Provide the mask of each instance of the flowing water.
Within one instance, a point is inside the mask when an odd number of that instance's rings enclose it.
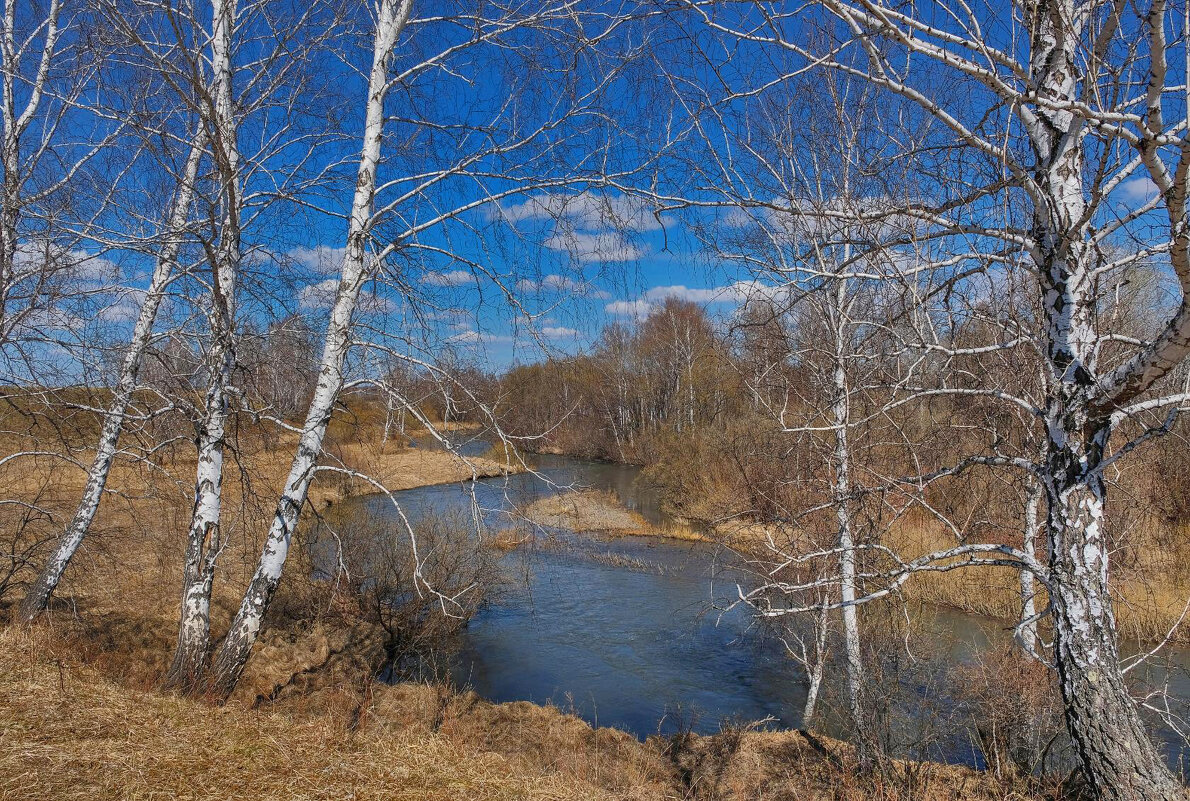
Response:
[[[807,686],[804,673],[773,636],[765,636],[745,609],[731,604],[748,575],[734,566],[729,554],[709,544],[651,537],[600,538],[554,531],[562,547],[516,549],[501,559],[510,581],[473,619],[458,642],[453,677],[490,700],[553,703],[599,725],[617,726],[641,737],[687,729],[702,733],[716,732],[724,722],[764,721],[774,728],[799,727]],[[965,732],[972,720],[948,695],[945,667],[961,666],[1011,644],[1004,624],[937,608],[915,614],[933,653],[931,660],[905,660],[912,669],[903,675],[896,704],[909,710],[895,726],[907,755],[980,765],[982,759]],[[408,518],[463,509],[480,514],[492,531],[509,526],[511,509],[572,487],[609,490],[654,525],[673,524],[662,513],[656,492],[639,482],[637,467],[544,455],[533,458],[535,472],[481,481],[474,485],[440,485],[396,493]],[[1182,671],[1150,670],[1149,678],[1169,682],[1173,696],[1186,699],[1190,686]],[[1182,740],[1169,727],[1161,726],[1158,731],[1171,764],[1182,761]],[[360,500],[374,514],[393,513],[388,497],[372,496]],[[479,455],[489,444],[478,439],[453,445],[463,455]],[[818,726],[841,733],[831,705],[827,703]],[[1186,665],[1187,653],[1177,653],[1175,662]]]

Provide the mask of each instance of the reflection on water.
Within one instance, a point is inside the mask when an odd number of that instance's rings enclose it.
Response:
[[[570,708],[592,723],[619,727],[642,737],[689,727],[702,734],[717,731],[723,722],[769,720],[774,728],[798,727],[807,684],[801,671],[772,638],[760,636],[745,609],[728,609],[744,574],[728,565],[726,554],[710,545],[630,536],[609,541],[560,534],[573,547],[518,550],[503,557],[503,564],[514,581],[473,619],[460,641],[454,677],[491,701],[527,700]],[[538,473],[479,481],[475,486],[445,485],[415,489],[396,494],[408,518],[466,507],[478,511],[493,531],[512,524],[511,509],[572,487],[609,490],[655,525],[667,523],[655,492],[637,482],[636,467],[541,455],[531,462]],[[971,661],[987,650],[1008,648],[1010,639],[1002,624],[937,609],[921,621],[931,640],[941,644],[943,661],[953,665]],[[955,734],[953,722],[938,720],[948,714],[945,682],[912,677],[907,692],[919,694],[920,702],[907,704],[919,727],[950,728],[951,737],[911,751],[917,756],[979,764],[980,758],[964,733]],[[1169,682],[1172,695],[1185,699],[1190,689],[1183,672],[1154,667],[1145,679]],[[1170,761],[1176,764],[1182,754],[1179,736],[1165,726],[1157,729]],[[488,441],[462,439],[451,447],[469,456],[487,451]],[[361,501],[376,513],[392,512],[390,500],[374,495]],[[837,731],[828,709],[819,725]],[[1175,661],[1185,665],[1186,653],[1176,653]]]

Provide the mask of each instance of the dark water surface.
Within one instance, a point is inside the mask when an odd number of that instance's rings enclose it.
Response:
[[[657,538],[627,537],[608,540],[555,532],[569,547],[517,549],[501,559],[511,581],[474,619],[462,635],[453,672],[456,680],[494,702],[525,700],[568,708],[595,724],[620,727],[641,737],[688,728],[700,733],[716,732],[724,722],[768,721],[773,728],[799,727],[806,693],[805,675],[774,638],[763,636],[745,609],[728,609],[748,575],[732,567],[729,555],[712,545]],[[510,509],[571,487],[609,490],[655,525],[667,523],[655,491],[639,482],[637,467],[541,455],[532,462],[538,473],[479,481],[475,486],[443,485],[396,493],[410,520],[428,512],[477,509],[493,531],[511,525]],[[918,728],[950,729],[950,735],[923,748],[906,748],[913,755],[979,765],[981,758],[965,734],[954,734],[954,720],[941,720],[954,711],[946,697],[946,677],[938,681],[936,659],[932,674],[909,680],[908,720],[901,722],[909,742]],[[945,610],[931,610],[919,622],[947,665],[963,665],[991,650],[1001,652],[1011,643],[1003,624]],[[1184,672],[1152,667],[1144,678],[1169,683],[1172,696],[1186,698],[1190,691]],[[1155,725],[1169,760],[1176,765],[1182,757],[1182,740],[1171,728]],[[490,443],[477,439],[451,444],[464,455],[479,455]],[[362,500],[375,513],[392,513],[390,500],[376,495]],[[840,732],[828,703],[819,725]],[[1187,664],[1187,653],[1174,653],[1175,664]],[[1017,701],[1006,694],[1004,705]]]

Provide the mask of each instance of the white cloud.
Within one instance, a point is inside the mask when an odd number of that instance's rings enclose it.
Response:
[[[598,262],[619,262],[635,260],[643,256],[643,250],[629,242],[621,234],[605,231],[593,233],[582,232],[556,233],[547,239],[544,244],[551,249],[570,253],[572,257],[583,263]]]
[[[23,241],[18,244],[14,260],[14,270],[21,277],[44,271],[79,281],[91,288],[111,287],[119,281],[122,275],[119,267],[109,259],[77,249],[68,250],[58,245],[41,241]]]
[[[469,282],[473,280],[472,274],[465,270],[452,270],[454,271],[428,273],[421,277],[421,282],[433,286],[458,286]]]
[[[1144,176],[1127,181],[1120,185],[1119,192],[1122,200],[1131,204],[1140,205],[1152,200],[1159,194],[1158,188],[1151,178]]]
[[[724,303],[741,303],[758,296],[771,297],[779,291],[778,287],[764,284],[758,281],[738,281],[725,286],[706,288],[691,288],[683,285],[661,286],[651,288],[642,295],[645,300],[656,303],[672,297],[699,304]]]
[[[422,316],[429,320],[444,321],[456,326],[469,324],[466,321],[470,319],[474,314],[470,311],[465,309],[451,308],[445,309],[422,311]]]
[[[601,194],[585,191],[574,195],[546,193],[530,197],[521,203],[500,207],[496,214],[512,224],[528,220],[545,220],[566,221],[566,226],[580,230],[598,230],[610,228],[639,232],[658,230],[662,227],[651,206],[638,198],[621,194]]]
[[[550,289],[558,291],[582,291],[587,287],[586,283],[569,277],[555,274],[551,274],[544,277],[538,286],[544,289]]]
[[[305,286],[298,293],[299,304],[302,309],[311,310],[324,309],[330,307],[334,302],[339,283],[338,278],[329,278],[316,283]]]
[[[293,248],[288,252],[288,256],[299,265],[312,272],[323,275],[337,274],[340,270],[346,251],[345,247],[331,247],[323,245],[319,245],[312,248],[304,247]]]
[[[121,272],[115,263],[105,258],[91,255],[83,251],[74,250],[67,254],[72,263],[70,267],[75,276],[93,285],[106,285],[120,280]]]
[[[720,218],[720,224],[729,228],[745,228],[755,224],[759,221],[764,221],[768,216],[768,209],[750,209],[742,207],[734,207]]]
[[[446,342],[455,344],[470,345],[478,345],[512,341],[511,336],[493,334],[484,332],[480,332],[473,329],[469,329],[446,338]]]
[[[303,287],[298,293],[299,307],[306,311],[319,311],[329,309],[335,302],[340,282],[339,278],[329,278]],[[380,295],[374,292],[364,292],[358,297],[357,310],[361,313],[372,314],[393,312],[400,307],[400,302]]]
[[[367,292],[359,298],[359,310],[364,313],[377,314],[389,314],[395,312],[401,308],[401,302],[393,299],[382,296],[374,292]]]
[[[641,299],[639,300],[624,300],[614,301],[605,305],[605,311],[609,314],[616,316],[634,318],[641,318],[646,317],[653,311],[654,307],[650,302]]]
[[[462,343],[476,343],[482,341],[483,335],[473,329],[469,329],[453,335],[446,339],[447,342]]]
[[[754,229],[763,231],[767,239],[777,246],[797,245],[802,239],[817,237],[841,237],[861,235],[867,238],[898,236],[921,229],[924,224],[915,217],[898,213],[902,201],[896,198],[882,195],[847,198],[835,197],[821,203],[810,198],[774,198],[763,206],[733,208],[720,218],[719,224],[725,228]],[[862,222],[863,215],[870,215],[871,219]]]
[[[683,285],[675,285],[671,286],[660,286],[651,288],[644,293],[643,298],[651,302],[663,301],[668,298],[675,298],[695,303],[711,303],[726,300],[722,295],[723,290],[719,288],[690,288]]]
[[[519,279],[515,285],[517,290],[523,292],[539,292],[546,291],[574,293],[597,299],[607,299],[611,297],[609,293],[595,288],[589,282],[555,274],[548,274],[539,281],[526,278]]]
[[[99,310],[95,316],[98,321],[112,323],[125,323],[135,321],[140,315],[141,305],[132,297],[126,295],[121,297],[113,303]]]
[[[541,329],[542,336],[549,338],[565,338],[577,336],[578,332],[576,329],[558,326],[546,326]]]
[[[605,312],[612,315],[637,319],[646,317],[655,311],[670,297],[698,304],[729,303],[738,305],[761,298],[771,300],[779,298],[786,290],[781,286],[766,284],[756,280],[735,281],[725,286],[706,288],[693,288],[682,285],[658,286],[647,289],[639,299],[614,301],[605,305]]]

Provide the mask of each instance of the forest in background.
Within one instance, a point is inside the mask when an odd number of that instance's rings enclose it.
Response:
[[[791,421],[820,421],[830,396],[830,354],[822,350],[823,332],[804,316],[766,299],[747,304],[728,318],[714,318],[705,306],[671,298],[643,320],[609,325],[588,353],[512,368],[499,376],[473,378],[473,384],[496,412],[502,429],[525,450],[642,465],[642,479],[659,488],[668,513],[716,527],[718,539],[755,554],[759,544],[737,536],[744,522],[767,524],[804,551],[824,546],[835,538],[833,439],[830,431],[790,431]],[[1128,508],[1113,525],[1121,532],[1113,543],[1121,628],[1131,638],[1160,640],[1175,628],[1190,595],[1186,561],[1190,460],[1184,423],[1178,423],[1113,476],[1109,491],[1128,500]],[[947,464],[995,439],[1023,438],[1023,428],[991,402],[943,395],[920,405],[893,410],[853,442],[857,486],[872,488],[872,498],[855,493],[866,536],[914,558],[948,541],[943,522],[897,494],[888,477],[914,475],[916,463]],[[974,541],[1022,546],[1027,524],[1028,487],[990,471],[940,478],[930,489],[926,502],[950,520],[963,521],[964,536]],[[910,596],[1012,621],[1024,604],[1015,577],[991,568],[964,574],[921,576],[906,587]],[[1019,381],[1022,365],[1008,358],[980,364],[1003,387]],[[888,404],[889,396],[874,388],[861,401],[873,409]]]

